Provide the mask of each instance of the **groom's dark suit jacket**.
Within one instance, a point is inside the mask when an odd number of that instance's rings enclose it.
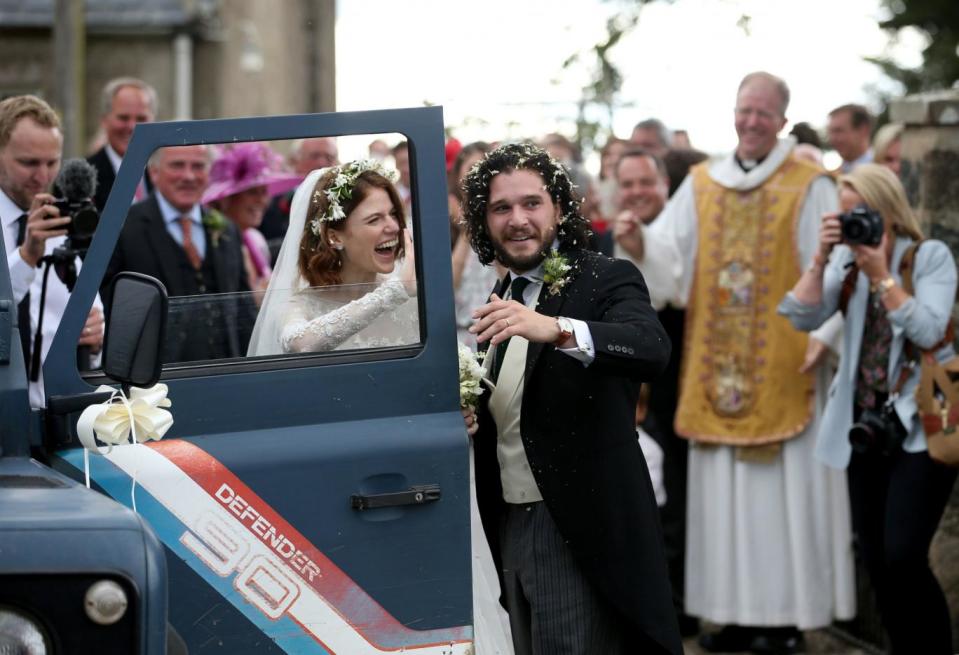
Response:
[[[167,231],[155,193],[130,208],[105,277],[101,292],[105,305],[109,306],[112,278],[121,271],[133,271],[153,276],[164,284],[171,299],[164,362],[168,363],[244,356],[256,309],[249,297],[212,295],[249,290],[243,262],[240,233],[229,220],[221,234],[214,235],[205,227],[205,256],[200,272],[193,269],[183,249]]]
[[[564,251],[573,268],[572,277],[561,292],[552,296],[544,284],[536,310],[545,315],[580,319],[588,324],[595,347],[595,359],[588,367],[549,344],[530,343],[527,355],[521,415],[521,435],[528,460],[547,508],[590,580],[635,630],[636,653],[664,652],[680,655],[683,651],[672,603],[656,503],[646,463],[638,443],[635,427],[635,409],[641,383],[655,378],[666,367],[671,346],[649,302],[647,288],[636,266],[584,250]],[[497,567],[500,571],[498,536],[500,517],[505,508],[496,453],[497,430],[487,405],[489,393],[480,397],[478,433],[474,437],[477,496],[484,527]]]

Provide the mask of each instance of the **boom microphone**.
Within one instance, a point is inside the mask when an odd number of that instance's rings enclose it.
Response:
[[[86,252],[99,221],[99,213],[92,200],[97,185],[97,173],[95,168],[83,159],[73,158],[65,161],[57,178],[57,186],[64,197],[56,200],[54,204],[59,210],[61,216],[69,216],[73,220],[67,225],[68,237],[67,249]]]
[[[56,183],[66,199],[72,203],[92,198],[95,194],[97,182],[97,170],[85,160],[80,158],[74,158],[64,160]]]

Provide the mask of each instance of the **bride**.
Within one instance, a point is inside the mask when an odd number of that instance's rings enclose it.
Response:
[[[289,227],[255,325],[248,352],[249,356],[340,350],[414,344],[419,341],[413,249],[406,227],[403,204],[392,182],[395,172],[384,169],[378,162],[361,160],[311,172],[295,193],[291,207]],[[513,651],[506,614],[498,602],[500,588],[479,517],[471,478],[471,507],[474,638],[477,655],[511,655]]]
[[[292,202],[289,226],[247,350],[250,356],[396,346],[417,343],[419,339],[414,262],[401,201],[391,181],[392,174],[377,162],[362,160],[312,172],[299,187]],[[401,262],[401,271],[394,272],[397,262]]]

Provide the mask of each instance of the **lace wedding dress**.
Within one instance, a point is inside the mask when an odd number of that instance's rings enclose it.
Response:
[[[414,344],[419,340],[417,307],[414,299],[409,296],[402,282],[397,279],[388,279],[366,291],[367,285],[356,285],[362,288],[348,287],[316,288],[303,289],[291,296],[279,336],[280,346],[283,352],[316,352],[387,347]]]

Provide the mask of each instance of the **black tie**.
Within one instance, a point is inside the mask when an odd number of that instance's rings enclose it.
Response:
[[[496,346],[493,363],[492,375],[492,379],[494,383],[498,380],[499,373],[505,358],[510,338],[508,338]],[[525,305],[523,294],[527,286],[531,283],[530,279],[523,277],[515,277],[510,284],[510,299]]]
[[[25,364],[29,369],[30,355],[30,294],[28,290],[21,301],[18,305],[18,325]],[[28,216],[25,212],[18,219],[17,247],[21,246],[25,240],[26,226]]]

